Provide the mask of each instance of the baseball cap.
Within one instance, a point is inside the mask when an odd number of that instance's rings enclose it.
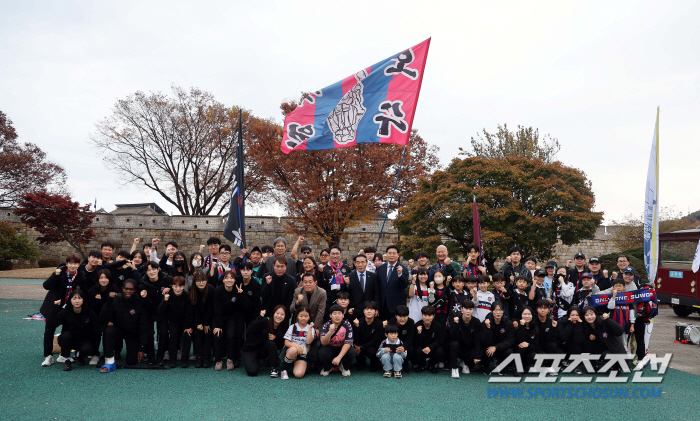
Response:
[[[545,271],[541,269],[539,269],[535,271],[534,274],[535,277],[544,277],[545,275]]]
[[[557,268],[557,263],[553,260],[549,261],[548,261],[545,267],[546,268]]]
[[[258,246],[254,246],[251,251],[250,253],[258,251],[256,252],[259,252],[261,255],[262,253],[261,248]]]
[[[601,263],[600,259],[597,257],[591,257],[589,260],[589,264],[594,263]]]
[[[586,272],[581,275],[581,278],[593,278],[593,275],[591,273],[587,272]]]
[[[627,273],[631,273],[632,275],[636,275],[634,268],[632,266],[628,266],[623,270],[623,274]]]
[[[575,255],[574,259],[576,259],[580,258],[585,259],[585,255],[584,254],[579,252]]]

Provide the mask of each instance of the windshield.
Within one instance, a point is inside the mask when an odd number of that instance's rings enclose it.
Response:
[[[687,241],[674,242],[670,241],[661,241],[660,244],[662,262],[679,262],[692,264],[697,245],[696,241],[691,242]]]

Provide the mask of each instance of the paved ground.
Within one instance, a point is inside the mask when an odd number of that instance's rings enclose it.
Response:
[[[49,277],[54,268],[33,268],[29,269],[21,269],[5,271],[0,271],[0,278],[21,279],[40,279],[44,280]]]

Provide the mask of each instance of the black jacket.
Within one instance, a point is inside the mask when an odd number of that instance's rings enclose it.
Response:
[[[340,284],[339,289],[333,289],[332,286],[333,270],[329,264],[323,267],[324,268],[320,278],[318,280],[317,285],[325,290],[326,292],[327,303],[332,303],[336,301],[337,293],[343,290],[347,291],[347,287],[342,279],[339,280]],[[351,273],[351,268],[347,265],[341,263],[341,268],[340,270],[343,276],[349,276]],[[349,308],[352,308],[351,304]]]
[[[548,315],[545,322],[541,322],[538,316],[536,314],[532,321],[535,326],[537,326],[539,333],[539,341],[540,346],[546,343],[551,343],[558,344],[558,333],[559,323],[557,323],[557,327],[552,327],[552,320]]]
[[[144,300],[140,296],[136,295],[130,300],[126,300],[121,293],[113,298],[109,298],[103,307],[100,316],[102,327],[106,328],[109,322],[130,336],[139,336],[141,350],[145,348],[149,341],[149,323],[152,327],[152,321],[151,316],[144,305]],[[150,341],[154,340],[151,336]]]
[[[214,290],[214,319],[213,328],[224,328],[224,321],[234,319],[240,316],[242,304],[241,296],[235,286],[235,284],[231,291],[226,291],[225,286],[223,284]]]
[[[453,341],[459,342],[460,348],[472,349],[471,353],[474,359],[480,359],[482,351],[481,348],[481,338],[483,325],[476,317],[472,317],[468,325],[464,322],[463,317],[459,317],[457,323],[454,322],[454,318],[449,318],[449,328],[450,340]]]
[[[256,319],[259,315],[262,307],[260,294],[262,286],[255,279],[251,279],[247,285],[244,284],[241,276],[236,278],[236,285],[241,287],[243,291],[241,299],[243,304],[242,311],[246,323],[249,323]]]
[[[524,308],[529,305],[529,301],[528,288],[524,294],[520,294],[517,290],[517,288],[512,290],[509,302],[510,307],[508,316],[513,320],[520,320],[520,316]]]
[[[517,352],[539,352],[540,348],[540,337],[539,330],[535,324],[531,322],[529,328],[519,322],[518,321],[519,327],[515,331],[513,349]],[[520,348],[519,345],[523,342],[528,342],[528,347],[524,348]]]
[[[146,291],[147,295],[144,300],[144,304],[151,316],[155,318],[155,320],[160,320],[158,316],[158,308],[163,297],[162,290],[165,288],[170,288],[172,283],[172,278],[163,271],[158,271],[158,280],[152,283],[146,274],[141,279],[138,287],[139,293],[142,291]]]
[[[141,278],[133,278],[134,274],[132,269],[127,266],[125,268],[125,261],[115,261],[115,262],[106,264],[102,266],[102,269],[106,269],[110,271],[115,286],[117,290],[121,290],[124,281],[128,279],[133,279],[137,280]]]
[[[416,332],[414,344],[414,348],[418,351],[426,347],[430,348],[431,352],[443,345],[445,336],[445,327],[441,326],[441,324],[434,320],[431,324],[428,330],[424,325],[423,320],[416,323]],[[418,327],[422,327],[422,333],[418,333]]]
[[[364,317],[358,317],[359,321],[359,326],[353,325],[354,344],[360,347],[362,351],[372,350],[376,353],[378,346],[385,337],[382,322],[377,318],[374,319],[372,323],[368,325]]]
[[[415,324],[412,319],[408,318],[406,323],[402,326],[398,326],[397,321],[395,317],[394,317],[388,321],[388,324],[392,324],[398,327],[399,331],[399,338],[403,343],[405,348],[413,348],[415,340],[416,331]]]
[[[159,305],[158,312],[160,319],[185,324],[184,329],[192,327],[186,323],[186,319],[191,319],[187,317],[190,305],[190,299],[188,293],[183,291],[183,293],[179,296],[175,295],[171,290],[168,300],[163,299]]]
[[[192,328],[195,328],[199,325],[213,327],[214,303],[214,298],[215,288],[207,283],[207,297],[206,301],[203,301],[203,295],[198,291],[196,303],[189,307],[191,323]]]
[[[481,341],[484,348],[495,346],[500,353],[506,349],[512,349],[515,341],[515,330],[511,321],[505,315],[501,320],[500,324],[496,325],[492,313],[489,313],[486,318],[483,324]],[[485,322],[487,319],[490,323],[490,327],[487,327]]]
[[[120,292],[112,285],[108,286],[106,290],[102,291],[98,286],[94,285],[88,290],[87,295],[87,303],[90,307],[93,310],[99,315],[103,306],[107,301],[111,292],[115,293]],[[97,299],[98,294],[101,298]]]
[[[54,328],[63,325],[62,332],[70,332],[74,339],[92,339],[100,333],[101,327],[99,316],[89,306],[83,305],[81,313],[75,313],[71,304],[60,311],[53,321]]]
[[[265,309],[267,314],[272,314],[273,309],[278,305],[283,305],[288,308],[293,298],[293,294],[296,287],[295,279],[293,277],[286,273],[281,277],[277,277],[273,272],[265,275],[262,279],[261,295],[262,299],[262,308]],[[266,278],[268,275],[272,277],[272,281],[268,284]]]
[[[626,352],[621,342],[618,337],[624,333],[623,329],[618,323],[611,319],[604,319],[599,315],[594,323],[595,327],[591,327],[589,323],[584,322],[584,350],[589,349],[591,342],[595,342],[604,346],[609,353],[618,354],[625,354]],[[591,334],[596,336],[595,340],[591,341],[590,336]]]
[[[52,317],[56,316],[66,303],[66,292],[68,284],[67,271],[66,267],[60,266],[61,272],[59,275],[52,273],[43,284],[43,288],[48,291],[39,312],[48,320]],[[80,289],[87,293],[92,284],[88,284],[79,269],[73,280],[73,290]],[[55,306],[54,302],[60,299],[60,304]]]
[[[269,318],[258,315],[246,328],[246,335],[245,340],[241,349],[242,352],[258,352],[269,338],[269,333],[275,335],[274,343],[279,351],[284,347],[284,336],[288,328],[287,324],[283,322],[272,332],[269,331]]]
[[[580,321],[576,323],[569,322],[568,318],[565,318],[558,322],[557,329],[559,338],[562,343],[564,350],[568,353],[581,353],[585,337],[584,321]]]

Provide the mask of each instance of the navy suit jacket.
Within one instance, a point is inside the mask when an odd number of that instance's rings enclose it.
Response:
[[[386,304],[388,310],[393,314],[397,305],[406,305],[406,299],[405,290],[409,285],[408,277],[410,272],[407,267],[397,262],[394,267],[391,274],[387,280],[388,261],[378,267],[376,271],[379,289],[380,309]],[[398,266],[402,266],[402,276],[398,275],[396,270]]]
[[[346,289],[350,295],[350,308],[355,308],[353,315],[358,316],[357,310],[361,312],[364,308],[364,304],[368,301],[375,301],[379,307],[380,306],[377,279],[377,274],[365,270],[365,290],[363,291],[359,280],[359,276],[356,269],[349,274],[350,284]]]

